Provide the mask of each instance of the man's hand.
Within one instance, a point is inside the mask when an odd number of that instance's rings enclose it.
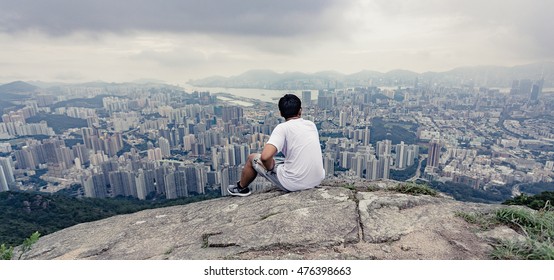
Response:
[[[263,149],[261,155],[260,159],[263,166],[264,166],[266,170],[270,171],[274,169],[275,162],[273,158],[273,157],[277,152],[277,148],[271,144],[266,144]]]

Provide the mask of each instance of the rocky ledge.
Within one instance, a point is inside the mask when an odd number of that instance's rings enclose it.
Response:
[[[388,191],[385,186],[376,191],[352,188],[323,186],[315,189],[292,193],[284,193],[276,191],[257,193],[247,197],[227,197],[185,205],[143,211],[74,226],[40,238],[31,251],[26,254],[26,259],[113,259],[118,260],[167,259],[488,259],[493,244],[500,239],[522,239],[520,235],[508,227],[500,226],[488,231],[481,230],[457,216],[457,212],[490,212],[504,206],[461,202],[444,197],[414,196]]]

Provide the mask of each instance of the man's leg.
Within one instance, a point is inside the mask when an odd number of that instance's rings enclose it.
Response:
[[[255,158],[260,156],[260,154],[250,154],[244,167],[241,173],[241,177],[240,181],[235,184],[230,184],[227,188],[228,193],[233,196],[242,196],[242,197],[250,195],[252,191],[248,187],[256,178],[258,173],[253,166]]]
[[[253,167],[257,172],[257,173],[261,175],[268,180],[274,185],[278,187],[281,190],[286,192],[290,192],[289,190],[285,188],[279,180],[279,179],[276,172],[278,168],[282,167],[284,160],[280,158],[273,158],[273,162],[274,170],[270,171],[267,171],[265,167],[264,167],[259,159],[259,155],[253,159]]]
[[[258,174],[256,170],[254,169],[253,164],[254,158],[260,154],[258,154],[254,153],[249,155],[245,165],[242,171],[241,176],[240,183],[240,187],[245,188],[247,187],[254,181]]]

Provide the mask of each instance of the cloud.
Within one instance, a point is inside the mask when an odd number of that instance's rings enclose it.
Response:
[[[530,59],[554,59],[554,36],[549,35],[554,29],[552,18],[554,11],[554,1],[534,0],[489,0],[485,1],[477,0],[452,0],[448,1],[440,0],[399,1],[379,0],[373,0],[373,6],[377,14],[393,22],[404,21],[406,30],[413,32],[426,32],[428,29],[417,29],[425,26],[420,23],[428,23],[437,22],[441,24],[433,27],[433,32],[442,33],[441,38],[454,42],[469,41],[473,40],[473,44],[489,44],[494,48],[508,50]]]
[[[283,37],[323,32],[335,28],[336,24],[331,18],[340,14],[340,9],[345,6],[341,0],[275,0],[173,0],[160,1],[142,0],[123,1],[101,0],[47,0],[43,1],[21,0],[16,1],[0,0],[0,32],[14,33],[31,30],[37,30],[53,36],[62,36],[78,32],[105,32],[122,33],[138,31],[227,34],[250,36]]]

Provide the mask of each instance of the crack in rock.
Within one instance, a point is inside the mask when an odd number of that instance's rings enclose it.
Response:
[[[203,243],[202,248],[223,248],[228,247],[239,246],[235,243],[210,243],[209,240],[210,237],[213,236],[222,234],[222,232],[217,232],[213,233],[206,233],[202,235],[202,239]]]

